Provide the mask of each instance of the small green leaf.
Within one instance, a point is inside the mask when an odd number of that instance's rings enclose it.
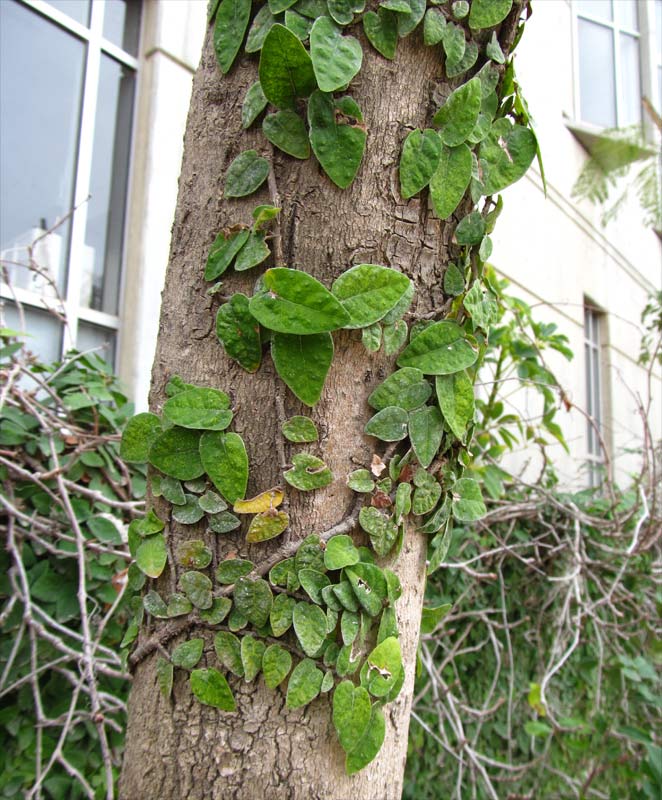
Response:
[[[198,669],[193,671],[190,676],[190,684],[192,693],[201,703],[215,707],[225,711],[231,712],[236,710],[236,704],[230,688],[225,677],[213,667],[208,669]]]
[[[451,147],[458,146],[465,141],[476,125],[481,104],[481,81],[477,78],[473,78],[452,92],[442,107],[435,115],[432,123],[440,128],[439,136],[444,144]]]
[[[298,602],[294,608],[293,613],[293,627],[302,649],[307,656],[315,657],[319,653],[326,637],[326,616],[319,606],[304,602]]]
[[[169,502],[174,505],[184,505],[186,502],[185,494],[180,481],[177,480],[168,476],[162,476],[161,478],[160,485],[161,495]],[[154,494],[153,478],[152,480],[152,489]]]
[[[346,757],[346,771],[348,775],[352,775],[361,770],[375,758],[381,748],[385,735],[385,720],[382,712],[376,704],[372,709],[370,720],[366,730],[357,746]]]
[[[474,330],[481,327],[488,334],[491,326],[497,322],[499,312],[497,303],[495,297],[488,291],[483,290],[480,281],[476,280],[465,297],[463,303],[471,318]]]
[[[310,148],[307,131],[303,119],[295,112],[288,108],[266,116],[263,122],[262,129],[265,136],[270,142],[287,154],[299,159],[307,159],[310,155]]]
[[[379,556],[386,556],[390,551],[397,537],[398,532],[397,528],[392,519],[376,508],[368,505],[360,510],[359,521],[362,528],[368,533],[372,547]]]
[[[243,440],[239,435],[233,432],[225,433],[212,431],[203,434],[200,440],[199,451],[204,469],[218,490],[228,502],[232,503],[245,496],[248,479],[248,458]]]
[[[227,533],[239,527],[241,523],[238,518],[228,511],[224,511],[217,514],[210,515],[207,520],[210,530],[215,533],[220,534]]]
[[[458,521],[469,522],[477,520],[481,518],[486,514],[486,510],[479,484],[475,480],[468,478],[462,478],[456,481],[451,490],[453,500],[452,505],[452,511],[453,515]]]
[[[473,384],[466,371],[460,371],[451,375],[436,377],[436,392],[440,408],[444,418],[454,434],[459,440],[463,440],[469,425],[472,421],[474,416],[474,395]]]
[[[240,251],[248,239],[250,232],[245,229],[226,234],[225,232],[219,233],[210,248],[205,268],[204,279],[208,281],[215,280],[226,271],[239,251]]]
[[[477,353],[466,339],[462,330],[456,323],[448,321],[433,323],[412,340],[408,346],[401,354],[397,362],[400,367],[414,367],[429,375],[451,374],[471,366],[477,360]]]
[[[218,567],[216,573],[216,580],[222,584],[233,584],[241,577],[248,575],[255,567],[252,561],[235,558],[230,558],[221,562]]]
[[[322,590],[326,587],[330,585],[330,581],[325,574],[317,570],[310,568],[305,568],[298,571],[298,577],[302,587],[313,601],[315,603],[319,605],[323,604]]]
[[[155,617],[160,618],[165,618],[167,615],[167,607],[165,603],[158,592],[151,590],[143,596],[143,606],[145,611]]]
[[[366,133],[362,126],[338,123],[332,97],[318,90],[311,95],[308,104],[308,119],[310,131],[310,139],[313,151],[320,164],[333,183],[342,189],[350,185],[354,179],[361,163],[366,141]]]
[[[452,12],[454,17],[459,20],[464,18],[468,15],[470,8],[469,2],[466,0],[457,0],[452,3]]]
[[[421,630],[421,634],[430,634],[435,630],[441,620],[448,614],[452,607],[451,602],[437,606],[424,606],[422,611]]]
[[[425,15],[423,32],[424,44],[428,46],[435,45],[443,41],[446,29],[446,20],[442,13],[438,10],[433,8],[428,8]]]
[[[376,352],[381,348],[382,330],[380,323],[377,323],[362,329],[362,343],[368,352]]]
[[[432,462],[441,444],[443,433],[443,425],[442,416],[438,408],[434,406],[425,406],[409,413],[409,435],[414,452],[421,466],[427,468]]]
[[[383,601],[387,599],[388,589],[384,573],[374,564],[360,562],[350,567],[346,568],[344,572],[351,585],[352,590],[357,600],[370,616],[375,617],[382,611]],[[357,610],[355,607],[349,610]]]
[[[315,21],[310,34],[310,52],[318,87],[322,92],[331,92],[339,90],[348,85],[361,68],[363,54],[361,46],[358,40],[351,36],[345,36],[329,17],[322,16]]]
[[[387,356],[395,354],[403,347],[406,342],[408,334],[408,327],[404,320],[398,320],[392,325],[384,325],[383,329],[384,351]]]
[[[457,61],[447,60],[445,68],[447,77],[451,79],[465,73],[473,67],[478,59],[479,49],[477,44],[472,40],[466,42],[463,56]],[[449,29],[456,26],[448,25]]]
[[[248,634],[242,637],[240,649],[242,663],[244,670],[244,678],[246,682],[250,682],[255,678],[262,668],[262,662],[266,647],[264,643],[250,634]]]
[[[272,268],[263,275],[264,291],[257,294],[250,300],[250,311],[262,325],[276,332],[306,335],[334,330],[344,326],[350,321],[349,316],[337,299],[315,278],[299,270],[284,268]]]
[[[292,620],[294,608],[296,604],[296,599],[285,594],[277,594],[274,600],[270,614],[270,623],[274,637],[279,637],[286,633],[292,625]]]
[[[340,302],[350,317],[350,321],[344,327],[353,329],[370,326],[383,318],[399,301],[409,288],[410,282],[406,275],[389,268],[372,264],[359,264],[341,274],[334,282],[331,291]]]
[[[359,553],[353,542],[352,538],[347,535],[337,535],[328,540],[324,556],[324,563],[328,570],[336,570],[356,564],[360,559]]]
[[[221,0],[216,16],[214,31],[214,47],[218,63],[224,75],[229,71],[241,47],[248,24],[252,4],[250,0]]]
[[[430,181],[430,196],[435,213],[441,219],[448,219],[455,211],[463,198],[470,181],[472,172],[472,158],[470,148],[465,144],[453,148],[443,147],[437,169]]]
[[[395,611],[392,607],[386,607],[381,616],[377,639],[377,644],[380,644],[388,638],[393,637],[397,638],[399,634],[398,629]]]
[[[396,493],[394,507],[394,521],[396,525],[400,525],[405,517],[411,512],[411,485],[408,483],[400,483],[397,488]]]
[[[150,413],[141,413],[131,418],[124,429],[120,445],[120,458],[129,463],[144,463],[148,461],[150,448],[161,432],[161,423],[159,417]]]
[[[398,34],[401,38],[405,37],[411,33],[423,19],[426,9],[426,0],[405,0],[410,9],[409,14],[398,14]]]
[[[457,226],[455,230],[455,238],[458,244],[472,246],[480,243],[485,233],[485,221],[480,212],[474,211],[462,219]]]
[[[264,93],[269,102],[280,109],[294,109],[297,97],[307,97],[317,88],[311,58],[296,35],[280,24],[273,24],[263,42],[259,66],[259,78]]]
[[[217,514],[227,509],[227,505],[223,499],[216,493],[210,490],[208,490],[198,498],[198,502],[201,509],[208,514]]]
[[[241,118],[242,120],[242,127],[246,129],[250,127],[264,110],[267,105],[267,100],[263,92],[259,81],[257,81],[247,90],[242,106]]]
[[[333,475],[331,471],[322,460],[308,453],[301,453],[293,456],[292,459],[293,468],[284,473],[285,480],[292,486],[300,491],[309,491],[325,487],[333,482]]]
[[[195,607],[199,609],[208,609],[212,607],[212,584],[210,579],[202,573],[197,571],[187,571],[180,576],[179,581],[179,586]]]
[[[229,301],[219,308],[216,319],[216,331],[218,339],[223,345],[228,355],[235,360],[248,372],[254,372],[259,368],[262,351],[259,330],[259,324],[249,311],[249,300],[243,294],[237,293],[232,295]]]
[[[182,593],[173,593],[168,600],[166,615],[168,618],[172,618],[185,615],[191,612],[193,607],[191,602]]]
[[[212,605],[209,609],[198,610],[199,615],[201,619],[211,625],[219,625],[226,617],[231,609],[231,599],[224,597],[220,598],[214,598]]]
[[[462,60],[465,54],[466,48],[466,42],[463,28],[453,23],[449,23],[445,28],[442,40],[444,51],[446,55],[446,70],[448,75],[449,66],[452,67],[458,65]]]
[[[174,424],[184,428],[214,430],[225,430],[232,420],[233,415],[229,408],[230,402],[229,398],[224,392],[209,388],[196,388],[179,393],[165,402],[163,410],[164,417]]]
[[[478,30],[495,26],[504,20],[511,10],[513,0],[472,0],[469,18],[469,26],[473,29]]]
[[[435,507],[441,495],[441,487],[437,480],[423,469],[421,468],[415,472],[414,480],[415,488],[412,501],[412,510],[413,514],[419,516],[427,513]]]
[[[399,169],[401,189],[401,194],[404,199],[410,198],[427,186],[438,166],[442,145],[440,137],[434,130],[428,129],[424,131],[415,128],[406,138],[403,146]]]
[[[266,226],[271,221],[276,218],[280,211],[280,209],[271,205],[259,205],[253,210],[252,214],[254,221],[254,229],[256,230]]]
[[[355,640],[359,630],[359,617],[358,613],[345,610],[342,614],[341,621],[341,634],[344,645],[351,645]]]
[[[365,12],[362,17],[365,35],[370,43],[381,55],[390,60],[395,57],[398,37],[397,22],[397,15],[383,7],[379,7],[376,13],[370,10]]]
[[[407,435],[407,428],[408,416],[405,410],[397,406],[389,406],[376,413],[368,422],[365,427],[365,433],[381,440],[390,442],[403,440]]]
[[[385,697],[390,692],[399,676],[403,665],[399,640],[395,637],[388,637],[374,648],[368,656],[366,661],[361,670],[361,682],[367,689],[369,693],[378,698]]]
[[[161,657],[158,657],[156,667],[157,682],[162,695],[167,699],[171,696],[173,683],[173,677],[174,671],[172,663]]]
[[[271,510],[257,514],[251,521],[246,537],[247,543],[258,543],[272,539],[282,534],[287,528],[289,524],[289,517],[287,513],[271,509]]]
[[[270,10],[268,5],[264,4],[258,11],[249,30],[246,42],[245,49],[246,53],[252,53],[260,51],[269,32],[276,23],[277,19]]]
[[[233,596],[236,609],[245,616],[247,620],[259,628],[265,625],[269,618],[273,600],[271,590],[268,583],[263,579],[251,580],[242,576],[236,582]]]
[[[370,493],[376,488],[370,472],[366,469],[360,469],[349,473],[347,480],[347,484],[353,491],[361,493]]]
[[[238,637],[229,632],[221,631],[216,634],[214,640],[214,646],[217,657],[223,667],[238,677],[243,677],[244,673],[243,663],[241,657],[241,646]]]
[[[447,294],[455,297],[460,295],[464,292],[465,286],[465,281],[463,271],[455,264],[451,263],[448,266],[444,275],[444,292]]]
[[[254,267],[260,264],[268,258],[271,252],[265,240],[265,235],[262,231],[251,230],[248,238],[236,257],[234,267],[237,272],[245,271]]]
[[[341,745],[346,752],[351,752],[358,746],[369,725],[372,710],[370,698],[366,689],[360,686],[356,687],[350,680],[344,680],[336,687],[333,697],[333,722]]]
[[[527,171],[537,153],[537,139],[530,129],[523,126],[513,125],[506,119],[500,119],[493,127],[491,132],[480,145],[479,157],[483,171],[483,193],[487,195],[495,194],[521,178]]]
[[[271,349],[272,359],[278,375],[298,399],[311,408],[319,401],[327,374],[333,360],[334,348],[332,336],[329,332],[307,335],[275,333],[272,340]]]
[[[295,11],[290,10],[288,9],[285,13],[285,26],[295,34],[302,42],[309,38],[311,29],[313,24],[312,20],[308,19]]]
[[[200,507],[197,495],[185,494],[185,504],[175,507],[172,511],[172,515],[173,519],[181,524],[189,525],[197,523],[204,515],[204,510]]]
[[[334,21],[341,25],[347,25],[352,23],[355,14],[363,10],[365,4],[364,0],[328,0],[327,4],[328,12]]]
[[[138,568],[146,575],[151,578],[155,578],[159,577],[163,570],[167,561],[167,553],[165,539],[162,534],[156,534],[148,537],[140,543],[137,549],[135,558]]]
[[[188,540],[179,544],[176,551],[176,558],[178,563],[184,567],[194,569],[204,569],[211,563],[212,555],[211,551],[205,544],[203,540]]]
[[[202,656],[204,641],[202,638],[193,638],[178,645],[174,648],[171,654],[171,659],[174,666],[190,670],[196,666]]]
[[[496,35],[496,32],[493,32],[492,36],[486,47],[486,55],[493,61],[498,64],[505,64],[505,56],[502,50]]]
[[[287,676],[290,671],[292,664],[292,658],[289,652],[279,645],[273,644],[266,649],[262,658],[262,667],[265,683],[268,688],[273,689],[280,685]]]
[[[419,369],[407,367],[398,370],[387,377],[381,385],[374,390],[368,398],[368,402],[371,407],[380,411],[390,406],[396,406],[406,410],[412,410],[425,404],[432,393],[432,387]]]
[[[230,198],[241,197],[251,194],[257,190],[267,178],[269,171],[269,162],[254,150],[246,150],[236,157],[227,169],[225,187],[225,196]]]
[[[310,418],[303,416],[294,416],[284,422],[281,429],[283,436],[289,441],[297,443],[308,443],[318,441],[318,433],[316,425]]]
[[[300,662],[293,670],[289,680],[286,698],[286,706],[290,709],[296,709],[308,704],[319,695],[323,679],[323,672],[316,667],[315,662],[307,658]]]

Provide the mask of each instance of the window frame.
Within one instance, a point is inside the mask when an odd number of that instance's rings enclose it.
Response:
[[[586,427],[586,462],[589,487],[594,488],[600,486],[603,478],[602,474],[607,460],[605,426],[607,407],[607,388],[604,376],[603,352],[606,345],[606,313],[586,296],[583,305],[584,339],[584,376]]]
[[[135,87],[132,108],[127,185],[131,185],[138,102],[139,55],[134,56],[103,36],[105,0],[90,0],[89,28],[43,0],[14,0],[82,41],[85,46],[82,93],[76,155],[69,251],[65,262],[66,274],[66,288],[61,299],[19,287],[10,287],[0,280],[0,299],[19,302],[28,309],[51,310],[63,315],[68,322],[63,327],[60,345],[61,354],[76,346],[79,323],[86,323],[106,330],[115,337],[113,359],[117,361],[118,335],[120,327],[126,257],[126,224],[130,211],[130,190],[125,197],[124,221],[120,263],[118,314],[112,314],[83,306],[80,301],[88,211],[87,199],[90,193],[99,84],[102,54],[135,72]],[[142,30],[145,14],[141,13],[138,42],[142,41]]]

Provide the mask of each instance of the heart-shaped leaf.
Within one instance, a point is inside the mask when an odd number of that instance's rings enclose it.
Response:
[[[326,587],[330,585],[330,581],[325,574],[317,570],[310,568],[299,569],[298,575],[301,585],[313,602],[319,605],[323,604],[322,590]]]
[[[442,39],[443,47],[446,57],[446,68],[447,74],[449,68],[458,65],[462,60],[465,54],[466,48],[466,41],[463,28],[453,23],[446,25]]]
[[[268,3],[270,10],[273,14],[278,14],[284,11],[294,5],[298,0],[269,0]]]
[[[485,234],[486,224],[484,219],[480,212],[475,211],[462,218],[455,230],[455,238],[458,244],[471,246],[480,244]]]
[[[479,49],[477,44],[472,40],[466,42],[463,57],[458,61],[452,61],[448,59],[445,66],[447,78],[451,79],[465,73],[473,67],[478,59]],[[454,26],[448,25],[449,29]]]
[[[212,584],[210,579],[202,573],[197,571],[187,571],[180,576],[179,581],[179,587],[197,609],[207,609],[212,607]]]
[[[200,440],[199,451],[204,469],[211,480],[228,502],[233,503],[245,495],[248,479],[248,458],[243,440],[239,435],[233,432],[225,433],[212,431],[203,434]]]
[[[373,617],[377,616],[381,611],[388,594],[388,587],[383,571],[373,564],[360,562],[344,570],[353,592],[360,605]],[[336,591],[336,596],[342,601]],[[348,610],[357,610],[355,607]]]
[[[479,484],[475,480],[468,478],[460,478],[453,486],[451,492],[453,500],[452,503],[452,511],[453,515],[458,521],[469,522],[477,520],[481,518],[486,514],[486,510]]]
[[[129,420],[123,432],[120,447],[120,458],[129,463],[144,463],[148,461],[151,446],[162,431],[160,418],[156,415],[148,412],[138,414]]]
[[[272,606],[273,598],[269,584],[263,579],[251,580],[242,576],[236,582],[233,596],[236,609],[250,622],[259,628],[265,625],[268,620]]]
[[[433,124],[440,128],[439,135],[443,143],[451,147],[460,145],[464,142],[475,127],[480,110],[482,95],[482,87],[479,78],[473,78],[452,92],[445,103],[433,118]]]
[[[299,159],[307,159],[310,155],[310,146],[304,121],[297,113],[289,109],[285,109],[266,116],[263,122],[262,129],[265,136],[270,142],[287,154]]]
[[[216,573],[216,580],[222,584],[233,584],[241,577],[248,575],[255,567],[252,561],[234,558],[230,558],[221,562],[218,567]]]
[[[273,24],[263,42],[259,66],[259,80],[266,98],[277,108],[294,110],[297,98],[309,96],[316,88],[316,80],[310,56],[296,35],[280,24]]]
[[[228,597],[213,598],[212,606],[208,609],[203,609],[198,612],[201,620],[211,625],[219,625],[227,616],[231,610],[232,602]],[[190,607],[187,612],[191,610]]]
[[[382,557],[387,555],[390,551],[397,537],[398,530],[392,519],[375,507],[369,506],[361,509],[359,517],[360,526],[369,534],[371,544],[377,555]]]
[[[236,710],[236,704],[230,688],[225,677],[214,668],[194,670],[190,675],[190,684],[192,693],[201,703],[215,707],[225,711],[231,712]]]
[[[293,455],[292,462],[294,467],[284,473],[285,480],[292,486],[300,491],[309,491],[325,487],[333,482],[333,475],[331,471],[322,460],[310,454],[304,453]]]
[[[404,199],[410,198],[427,186],[438,166],[442,147],[442,143],[438,133],[431,129],[421,130],[415,129],[406,138],[403,146],[399,169],[401,189],[401,194]]]
[[[425,15],[423,32],[424,44],[430,46],[440,43],[444,37],[446,29],[446,20],[442,13],[437,9],[433,8],[428,8]]]
[[[420,630],[422,634],[428,634],[433,632],[441,620],[449,613],[452,608],[452,603],[447,603],[437,606],[424,606],[422,612],[421,626]]]
[[[274,488],[263,492],[254,497],[249,499],[236,501],[233,507],[234,513],[247,514],[255,514],[273,510],[282,504],[284,497],[282,490],[279,488]]]
[[[290,9],[285,12],[285,26],[295,34],[302,42],[309,38],[310,33],[313,23],[313,21]]]
[[[415,488],[412,501],[412,511],[414,515],[422,515],[427,513],[435,507],[441,495],[441,487],[437,480],[423,469],[421,468],[415,472],[414,480]]]
[[[465,143],[452,148],[443,146],[437,169],[430,180],[430,196],[435,213],[441,219],[448,219],[456,210],[464,195],[471,179],[472,171],[472,156],[469,148]]]
[[[352,329],[370,326],[384,317],[399,301],[409,288],[411,282],[407,276],[390,268],[372,264],[359,264],[341,274],[334,282],[331,290],[333,294],[341,303],[349,315],[351,321],[344,327]]]
[[[365,433],[381,440],[390,442],[403,440],[407,435],[407,430],[408,416],[405,410],[396,406],[390,406],[381,410],[370,419],[365,427]]]
[[[240,649],[242,663],[244,670],[244,678],[246,682],[250,682],[255,678],[262,668],[262,661],[266,648],[265,643],[249,634],[242,637]]]
[[[350,473],[347,478],[347,485],[354,491],[361,493],[369,493],[374,490],[375,486],[371,473],[366,469],[359,469]]]
[[[211,551],[202,540],[188,540],[179,544],[176,551],[176,559],[179,564],[184,567],[197,570],[206,568],[211,563],[212,555]]]
[[[383,743],[385,735],[385,720],[382,712],[376,704],[372,709],[370,720],[365,732],[359,742],[353,750],[346,755],[346,771],[348,775],[352,775],[361,770],[376,757]]]
[[[421,466],[427,468],[432,462],[440,447],[443,434],[443,418],[437,406],[424,406],[409,413],[409,436],[415,454]]]
[[[269,689],[274,689],[280,685],[287,676],[290,671],[292,664],[292,658],[289,652],[279,645],[273,644],[266,649],[262,658],[262,667],[265,683]]]
[[[398,370],[387,377],[382,384],[373,391],[367,400],[370,406],[380,411],[390,406],[397,406],[405,410],[412,410],[426,403],[432,393],[432,387],[419,369],[407,367]]]
[[[327,543],[326,549],[324,553],[324,563],[328,570],[336,570],[356,564],[360,559],[359,553],[353,542],[351,537],[343,534],[332,537]]]
[[[408,335],[408,328],[407,323],[401,319],[396,321],[393,325],[383,325],[383,332],[384,351],[387,357],[396,353],[405,345]]]
[[[237,255],[234,266],[236,271],[244,271],[252,268],[260,264],[268,258],[271,252],[265,240],[265,234],[257,230],[251,230],[248,238],[243,246]]]
[[[176,646],[171,653],[171,659],[174,666],[190,670],[196,666],[202,656],[204,641],[202,638],[194,638]]]
[[[223,73],[227,73],[231,67],[242,44],[248,24],[252,4],[250,0],[221,0],[217,10],[214,31],[214,47],[218,63]]]
[[[511,125],[509,121],[504,119],[494,125],[492,131],[480,145],[479,156],[480,162],[483,169],[483,194],[490,195],[499,192],[522,177],[527,171],[537,152],[537,142],[534,134],[527,127],[516,125]]]
[[[289,441],[297,443],[308,443],[318,441],[318,433],[316,425],[310,418],[302,416],[294,416],[284,422],[281,429],[284,437]]]
[[[346,752],[350,752],[356,748],[366,731],[369,724],[372,710],[370,698],[366,689],[360,686],[356,687],[350,680],[344,680],[335,689],[333,699],[333,722],[341,745]]]
[[[198,498],[199,507],[207,514],[217,514],[227,509],[227,505],[223,499],[215,492],[208,490]]]
[[[470,366],[477,360],[477,353],[465,338],[462,330],[456,323],[448,321],[443,321],[432,324],[414,338],[400,356],[397,362],[400,367],[414,367],[429,375],[439,375],[455,373]]]
[[[307,658],[300,662],[294,669],[289,679],[286,700],[286,706],[290,709],[296,709],[308,704],[319,695],[323,679],[323,672],[316,667],[315,662]]]
[[[224,511],[217,514],[210,515],[207,520],[211,531],[218,534],[222,534],[227,533],[238,528],[241,524],[239,519],[228,511]]]
[[[375,647],[369,655],[361,670],[361,682],[367,689],[369,693],[378,698],[385,697],[390,691],[399,677],[402,666],[402,660],[400,644],[398,639],[394,637],[389,637]]]
[[[267,105],[267,100],[262,90],[260,82],[256,80],[247,91],[243,101],[241,114],[242,126],[245,130],[250,127],[264,110]]]
[[[185,494],[185,504],[177,507],[172,510],[173,519],[182,524],[189,525],[197,523],[204,515],[204,511],[200,508],[197,495]]]
[[[326,616],[319,606],[304,602],[298,602],[295,607],[293,613],[293,622],[294,630],[304,653],[312,657],[317,656],[326,638]]]
[[[271,11],[268,5],[264,4],[258,11],[249,30],[244,50],[248,53],[252,53],[260,51],[269,32],[276,23],[277,19]]]
[[[204,474],[205,470],[200,459],[200,431],[174,427],[159,435],[153,443],[149,452],[149,460],[151,464],[165,474],[180,480],[189,480],[197,478]]]
[[[504,20],[511,10],[513,0],[472,0],[471,8],[469,16],[469,24],[472,29],[478,30],[495,26]]]
[[[285,594],[277,594],[274,600],[270,614],[270,623],[274,637],[279,637],[286,633],[292,625],[293,612],[297,601],[293,598]]]
[[[317,90],[311,96],[308,103],[308,119],[310,131],[310,139],[314,154],[331,181],[343,190],[353,182],[362,160],[366,139],[366,132],[360,124],[353,125],[337,122],[334,104],[332,97]]]
[[[167,606],[158,592],[151,590],[143,598],[143,606],[145,611],[155,617],[159,618],[163,618],[167,616]]]
[[[275,333],[272,340],[271,349],[272,359],[278,375],[299,400],[311,408],[319,401],[326,377],[332,362],[334,350],[333,340],[330,333],[303,335]]]
[[[254,518],[253,517],[246,536],[247,543],[256,543],[266,541],[274,538],[282,534],[287,528],[289,524],[289,517],[286,512],[280,511],[271,510],[257,514]]]
[[[329,13],[334,21],[341,25],[347,25],[352,23],[354,14],[362,11],[365,5],[365,0],[328,0],[326,4]],[[325,13],[323,10],[321,13]]]
[[[426,0],[405,0],[409,8],[409,14],[398,14],[398,35],[402,38],[410,34],[419,24],[423,19],[426,9]]]
[[[226,271],[237,254],[247,241],[250,234],[249,230],[240,230],[228,233],[222,232],[218,234],[209,251],[204,274],[204,279],[208,281],[215,280]]]
[[[241,657],[241,646],[238,637],[229,632],[222,631],[216,634],[214,640],[214,646],[217,657],[223,667],[238,677],[243,677],[244,673],[244,669]]]
[[[164,417],[174,424],[184,428],[212,430],[225,430],[232,420],[233,415],[229,408],[230,402],[229,398],[224,392],[209,388],[196,388],[179,393],[165,402],[163,409]]]
[[[318,87],[322,92],[331,92],[336,91],[349,84],[361,67],[363,54],[361,46],[358,40],[351,36],[343,36],[342,31],[329,17],[323,16],[316,20],[310,34],[310,52]]]
[[[362,16],[365,35],[370,43],[381,55],[390,60],[395,57],[398,37],[397,20],[397,14],[381,6],[377,11],[366,11]]]
[[[226,172],[225,197],[241,197],[251,194],[257,190],[267,178],[269,171],[269,162],[254,150],[248,150],[243,152],[233,160]]]

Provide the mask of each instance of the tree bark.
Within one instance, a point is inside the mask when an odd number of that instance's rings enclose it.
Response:
[[[271,201],[268,187],[241,201],[222,199],[226,168],[239,152],[253,147],[272,160],[280,214],[280,230],[285,264],[303,269],[328,285],[352,264],[376,263],[404,271],[416,283],[415,312],[425,313],[443,304],[442,279],[454,225],[432,218],[425,195],[405,202],[400,198],[397,169],[403,140],[412,128],[425,127],[452,86],[445,82],[438,48],[424,48],[419,32],[399,42],[397,58],[389,63],[364,41],[364,66],[351,88],[368,126],[367,148],[357,179],[346,191],[334,187],[313,159],[298,161],[271,150],[258,128],[243,132],[239,115],[245,91],[257,79],[257,59],[243,55],[225,78],[219,73],[209,33],[194,84],[152,382],[151,408],[160,411],[166,382],[175,373],[190,382],[224,389],[231,394],[236,414],[234,427],[245,439],[251,461],[248,497],[282,482],[276,442],[280,435],[275,395],[281,391],[287,415],[308,413],[277,379],[268,356],[258,373],[249,375],[228,358],[215,337],[214,322],[218,300],[208,296],[202,274],[209,247],[218,231],[239,222],[250,223],[253,206]],[[191,695],[185,674],[176,675],[172,700],[166,702],[157,689],[154,652],[137,666],[131,697],[125,762],[119,791],[122,798],[282,800],[397,800],[401,795],[420,615],[423,597],[426,541],[411,527],[400,556],[390,566],[400,577],[404,592],[396,606],[406,677],[399,699],[386,707],[387,732],[384,745],[376,760],[352,778],[345,775],[343,754],[332,727],[329,694],[298,711],[286,710],[284,690],[268,691],[260,677],[250,684],[230,677],[239,710],[231,715],[200,704]],[[290,491],[290,530],[285,535],[297,540],[330,527],[347,515],[355,500],[345,483],[348,471],[369,465],[377,443],[362,433],[370,412],[365,399],[393,368],[393,360],[364,350],[358,330],[334,334],[336,352],[321,400],[311,414],[321,432],[319,446],[311,449],[333,469],[335,481],[328,489],[304,494]],[[183,538],[207,538],[219,561],[232,551],[259,564],[278,544],[246,545],[242,536],[220,536],[169,526],[170,548]],[[224,289],[250,294],[256,275],[225,274]],[[207,637],[206,666],[215,664],[210,632],[196,633]],[[168,573],[160,579],[164,587],[173,584]],[[459,219],[468,208],[467,200],[456,213]],[[155,499],[157,513],[165,512]]]

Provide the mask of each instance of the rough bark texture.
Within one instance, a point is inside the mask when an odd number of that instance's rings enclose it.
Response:
[[[270,201],[268,188],[242,201],[222,200],[225,170],[240,151],[253,147],[272,159],[280,199],[283,254],[287,265],[303,268],[328,285],[349,266],[360,263],[384,264],[402,270],[416,282],[415,310],[424,313],[443,302],[441,279],[448,260],[448,242],[454,227],[430,217],[426,198],[403,202],[399,195],[397,169],[403,140],[412,127],[425,127],[440,101],[439,90],[448,95],[437,48],[424,48],[419,34],[400,41],[396,61],[386,62],[364,42],[364,65],[352,88],[368,127],[367,149],[358,177],[344,192],[332,185],[312,158],[302,163],[271,150],[258,130],[241,130],[240,107],[246,90],[256,78],[257,59],[243,56],[226,78],[219,72],[208,35],[193,92],[152,385],[151,408],[159,410],[168,378],[175,372],[190,382],[222,388],[232,395],[236,412],[234,427],[247,441],[251,471],[248,497],[281,482],[275,441],[279,434],[274,399],[277,382],[269,358],[257,374],[249,376],[227,358],[213,331],[217,301],[207,296],[202,274],[209,247],[219,229],[239,222],[248,223],[253,206]],[[138,665],[132,694],[121,794],[122,799],[251,800],[397,800],[401,795],[424,580],[425,541],[412,529],[393,568],[405,587],[397,608],[407,680],[397,701],[386,707],[387,731],[384,747],[375,761],[351,779],[344,774],[344,757],[332,727],[329,695],[299,711],[286,710],[283,690],[269,691],[260,678],[250,684],[231,678],[239,712],[226,715],[193,700],[184,675],[178,670],[172,701],[165,701],[157,689],[154,654]],[[311,413],[322,433],[319,445],[310,449],[325,458],[337,478],[329,489],[305,494],[290,492],[291,532],[298,539],[342,520],[354,501],[344,482],[348,470],[368,465],[377,443],[362,434],[370,412],[365,398],[393,367],[389,358],[366,353],[357,331],[335,334],[336,354],[320,404]],[[240,536],[213,537],[217,560],[234,550],[258,563],[270,552],[268,544],[247,546]],[[227,275],[227,291],[250,292],[255,276]],[[308,412],[282,387],[287,415]],[[171,526],[170,544],[193,535]],[[210,634],[208,638],[207,666],[215,664]],[[163,577],[164,588],[172,584],[172,576]]]

